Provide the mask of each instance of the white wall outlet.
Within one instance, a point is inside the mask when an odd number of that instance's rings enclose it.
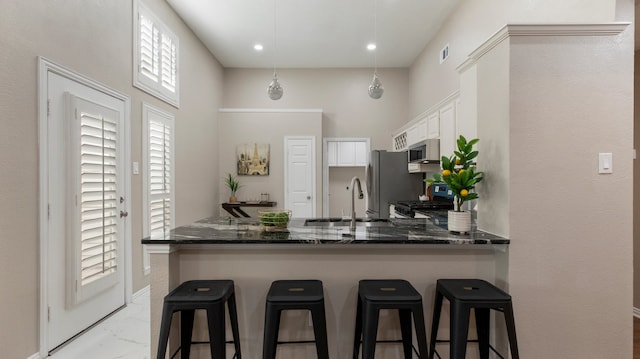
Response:
[[[613,173],[612,153],[599,153],[599,168],[598,173],[601,174],[606,174]]]
[[[139,173],[139,162],[134,162],[132,163],[133,167],[133,173],[134,175],[138,175]]]

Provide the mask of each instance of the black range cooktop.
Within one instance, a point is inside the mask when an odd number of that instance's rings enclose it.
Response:
[[[437,200],[427,201],[409,200],[404,201],[398,201],[396,204],[396,208],[399,206],[408,208],[412,210],[440,209],[453,209],[453,200]]]

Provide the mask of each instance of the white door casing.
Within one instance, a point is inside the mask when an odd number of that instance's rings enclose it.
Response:
[[[285,136],[284,141],[284,157],[285,169],[284,178],[285,208],[292,210],[292,217],[297,218],[311,218],[316,216],[316,200],[315,196],[316,192],[315,147],[315,136]]]
[[[128,153],[130,144],[128,131],[129,98],[89,79],[40,58],[39,62],[40,146],[40,214],[41,276],[40,355],[44,356],[51,350],[131,300],[131,287],[130,226],[125,216],[130,210],[129,198],[130,188]]]

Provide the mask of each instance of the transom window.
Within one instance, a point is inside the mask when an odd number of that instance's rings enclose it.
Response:
[[[178,66],[179,44],[177,36],[154,14],[140,1],[136,1],[134,23],[135,32],[134,39],[134,86],[174,106],[179,108],[179,70]]]

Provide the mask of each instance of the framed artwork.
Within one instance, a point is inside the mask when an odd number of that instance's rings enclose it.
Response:
[[[264,176],[269,175],[270,157],[270,144],[256,144],[243,144],[237,146],[237,175],[253,175]]]

